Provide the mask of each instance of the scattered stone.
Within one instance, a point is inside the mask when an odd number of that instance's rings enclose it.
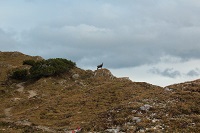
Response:
[[[10,118],[11,114],[10,112],[12,108],[11,106],[10,108],[6,108],[4,111],[6,117],[9,118]]]
[[[164,128],[160,125],[156,125],[156,126],[152,128],[155,130],[164,130]]]
[[[118,80],[123,81],[131,81],[129,77],[119,77]]]
[[[108,132],[115,133],[119,133],[120,129],[120,127],[116,127],[116,128],[107,129],[106,131]]]
[[[22,121],[17,121],[16,124],[18,125],[31,126],[33,124],[27,120],[20,120]]]
[[[50,127],[42,126],[38,126],[35,128],[40,129],[45,132],[57,133],[56,132],[56,131],[52,129],[48,128]]]
[[[20,101],[22,99],[20,98],[14,98],[10,101]]]
[[[75,82],[80,85],[83,86],[84,86],[86,85],[82,82],[77,80]]]
[[[142,122],[141,121],[140,117],[133,117],[132,120],[136,123]]]
[[[59,84],[63,85],[68,81],[65,80],[61,80],[59,83]]]
[[[136,131],[137,127],[135,126],[130,126],[129,125],[128,130],[135,131]]]
[[[78,79],[79,78],[79,74],[75,74],[71,77],[74,79]]]
[[[139,132],[144,133],[146,131],[144,129],[140,129]]]
[[[152,113],[150,116],[151,118],[157,115],[157,113]]]
[[[167,87],[165,87],[164,90],[167,91],[171,91],[173,90]]]
[[[157,119],[154,118],[152,121],[154,123],[158,122],[159,121],[161,120]]]
[[[31,98],[36,96],[38,94],[33,90],[29,90],[29,92],[28,90],[29,94],[28,98]]]
[[[82,82],[80,82],[78,83],[82,86],[84,86],[86,85]]]
[[[148,105],[150,104],[145,104],[145,105],[140,107],[140,110],[145,111],[149,111],[149,109],[153,106]]]
[[[137,112],[137,110],[133,110],[130,112],[135,113]]]
[[[22,92],[24,91],[24,85],[23,87],[24,82],[20,83],[15,86],[18,87],[17,91],[21,93]]]
[[[196,124],[194,123],[189,123],[189,126],[196,126]]]

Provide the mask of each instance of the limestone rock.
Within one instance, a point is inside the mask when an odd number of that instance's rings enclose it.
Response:
[[[79,74],[75,74],[71,77],[74,79],[78,79],[79,78]]]

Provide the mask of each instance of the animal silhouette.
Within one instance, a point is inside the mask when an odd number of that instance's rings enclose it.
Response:
[[[102,70],[103,65],[103,63],[97,66],[97,71],[100,67]]]

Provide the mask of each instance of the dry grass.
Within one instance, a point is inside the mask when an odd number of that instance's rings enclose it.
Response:
[[[141,131],[150,132],[196,132],[200,130],[200,111],[199,104],[200,99],[199,88],[199,80],[182,84],[169,86],[172,90],[168,91],[163,88],[146,83],[140,82],[131,82],[131,81],[114,77],[107,69],[104,69],[96,71],[87,70],[87,71],[77,68],[58,77],[41,78],[39,81],[26,82],[24,85],[24,92],[18,92],[16,85],[18,82],[10,80],[9,85],[1,85],[0,91],[1,99],[0,109],[0,131],[10,132],[14,131],[19,132],[42,132],[42,130],[48,132],[48,130],[44,130],[44,127],[50,127],[51,130],[63,132],[67,130],[72,130],[81,127],[83,132],[94,131],[100,131],[104,132],[109,131],[106,129],[113,129],[117,128],[121,131],[128,132],[137,132]],[[12,107],[10,114],[10,122],[4,121],[8,116],[5,115],[5,109]],[[0,59],[9,64],[12,62],[10,57],[5,58],[11,54],[7,54]],[[20,54],[17,58],[21,60],[13,64],[20,66],[24,57],[31,58]],[[34,97],[28,98],[30,89],[34,91],[38,94]],[[28,126],[20,125],[15,124],[23,121],[32,123]],[[149,106],[149,109],[145,110],[140,109],[145,105]],[[73,74],[77,74],[80,76],[73,79]],[[2,70],[7,71],[4,67]],[[44,126],[42,128],[37,126]]]

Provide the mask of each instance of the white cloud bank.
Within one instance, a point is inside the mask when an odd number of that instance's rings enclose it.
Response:
[[[168,56],[167,57],[163,57],[168,60],[168,62],[162,61],[158,63],[154,64],[144,65],[136,67],[127,68],[117,69],[112,69],[113,74],[116,75],[123,77],[129,77],[132,81],[141,82],[147,82],[156,85],[164,87],[173,84],[178,83],[195,80],[200,78],[200,67],[197,65],[200,64],[200,60],[195,59],[184,61],[184,62],[179,59],[177,61],[177,58],[173,58]]]

